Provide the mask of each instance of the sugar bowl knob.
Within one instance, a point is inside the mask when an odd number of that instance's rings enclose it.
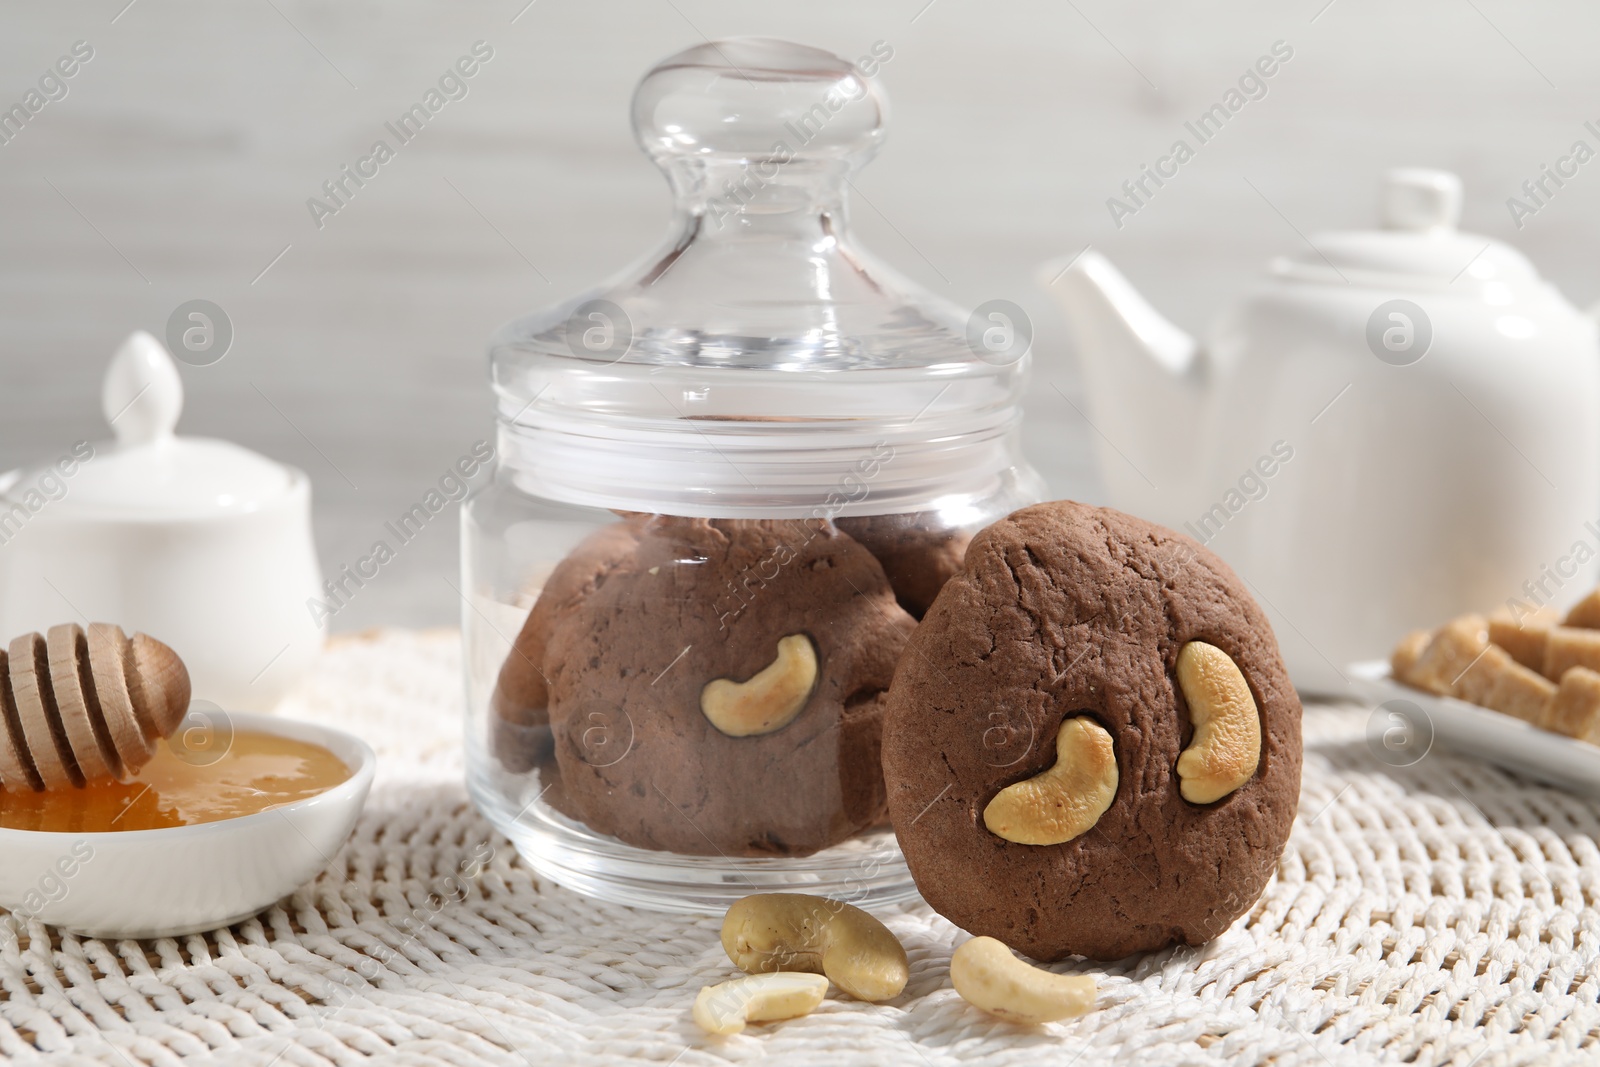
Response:
[[[171,437],[182,410],[183,392],[181,380],[172,359],[160,342],[147,332],[135,330],[114,354],[102,384],[102,411],[116,435],[118,443],[124,446],[144,444]]]

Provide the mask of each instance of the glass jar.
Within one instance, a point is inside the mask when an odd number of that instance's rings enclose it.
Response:
[[[496,478],[462,510],[468,785],[475,802],[538,871],[564,886],[602,899],[667,910],[714,911],[753,891],[802,890],[872,905],[915,895],[887,821],[878,744],[884,698],[907,635],[957,566],[971,533],[1042,494],[1017,447],[1027,337],[1003,311],[973,319],[903,280],[852,245],[846,226],[845,186],[882,140],[886,103],[874,79],[881,52],[855,63],[789,42],[742,38],[696,47],[657,64],[635,91],[632,123],[645,150],[666,172],[678,210],[667,244],[607,286],[509,324],[490,348],[499,423]]]

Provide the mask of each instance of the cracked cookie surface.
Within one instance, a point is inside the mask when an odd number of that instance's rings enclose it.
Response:
[[[1229,567],[1188,537],[1109,509],[1058,501],[1024,509],[982,531],[908,643],[890,693],[884,731],[884,767],[895,830],[923,897],[940,913],[973,934],[991,936],[1038,960],[1053,960],[1076,954],[1104,960],[1171,944],[1200,944],[1217,936],[1256,900],[1277,864],[1297,807],[1301,761],[1300,708],[1266,617]],[[1222,649],[1242,671],[1261,714],[1260,763],[1248,781],[1214,804],[1197,805],[1182,798],[1176,766],[1194,731],[1175,673],[1179,652],[1189,641],[1203,641]],[[1055,761],[1057,735],[1065,719],[1085,714],[1111,734],[1119,773],[1115,797],[1090,831],[1061,844],[1031,845],[1005,840],[985,828],[982,811],[1001,789],[1039,775]]]

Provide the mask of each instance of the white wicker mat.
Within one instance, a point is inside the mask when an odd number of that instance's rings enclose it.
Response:
[[[460,783],[458,649],[454,633],[389,631],[337,642],[285,713],[345,726],[371,740],[381,757],[378,784],[353,840],[320,879],[254,920],[204,936],[120,944],[78,939],[0,913],[0,1059],[19,1063],[174,1064],[349,1064],[376,1057],[386,1062],[519,1065],[567,1062],[914,1064],[1227,1063],[1547,1063],[1600,1061],[1600,806],[1435,751],[1411,770],[1389,771],[1370,756],[1363,739],[1367,712],[1352,708],[1308,708],[1306,769],[1300,817],[1277,877],[1250,915],[1205,949],[1163,952],[1110,967],[1062,965],[1101,975],[1100,1009],[1086,1018],[1026,1032],[980,1015],[947,987],[947,957],[964,935],[920,904],[882,915],[909,949],[913,977],[903,997],[879,1007],[831,997],[815,1015],[717,1041],[694,1029],[686,1011],[700,985],[731,976],[712,919],[692,920],[594,904],[535,878],[466,802]],[[450,876],[488,860],[464,885]]]

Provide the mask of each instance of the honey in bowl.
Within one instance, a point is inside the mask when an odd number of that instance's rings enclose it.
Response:
[[[156,829],[220,821],[274,809],[323,793],[349,779],[352,771],[337,755],[320,745],[265,732],[238,731],[220,754],[177,750],[167,741],[158,742],[153,758],[127,780],[101,779],[80,787],[45,791],[0,791],[0,827],[31,831],[90,833]]]

